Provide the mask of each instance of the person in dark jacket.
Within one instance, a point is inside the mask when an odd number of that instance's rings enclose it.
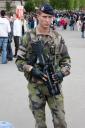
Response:
[[[9,20],[10,20],[10,23],[11,31],[8,36],[8,40],[7,49],[7,59],[8,61],[12,61],[13,59],[13,53],[11,43],[12,43],[13,33],[13,17],[11,16]]]
[[[85,26],[85,16],[82,21],[81,29],[81,33],[82,33],[81,37],[84,38]]]

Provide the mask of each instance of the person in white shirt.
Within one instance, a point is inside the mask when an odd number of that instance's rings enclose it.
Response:
[[[6,64],[7,62],[7,46],[9,33],[11,32],[11,29],[9,20],[5,17],[5,11],[3,10],[1,10],[1,11],[0,15],[1,13],[0,21],[0,49],[2,49],[2,64]]]
[[[79,17],[76,24],[77,26],[77,30],[80,31],[81,29],[82,22],[81,21],[80,17]]]
[[[18,56],[17,55],[17,54],[19,47],[20,39],[22,36],[22,24],[20,19],[19,19],[17,14],[16,13],[16,17],[13,24],[13,33],[15,46],[15,52],[14,57]]]

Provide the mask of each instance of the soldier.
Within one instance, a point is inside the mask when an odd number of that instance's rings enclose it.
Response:
[[[50,26],[53,14],[53,9],[50,4],[45,4],[40,7],[38,13],[37,12],[38,23],[38,27],[37,25],[36,29],[30,30],[30,32],[25,35],[22,40],[21,44],[19,48],[18,55],[16,60],[16,64],[18,68],[18,70],[24,72],[24,74],[26,78],[28,81],[29,101],[30,108],[34,116],[36,122],[35,127],[36,128],[47,128],[45,114],[45,108],[46,102],[47,102],[52,114],[54,128],[67,128],[67,125],[65,119],[64,104],[62,91],[61,84],[63,80],[64,77],[70,74],[70,66],[71,68],[70,61],[70,56],[69,56],[67,48],[63,39],[61,35],[54,30],[51,30]],[[51,85],[56,88],[57,86],[58,91],[52,91],[50,88],[49,90],[50,86]],[[36,51],[36,48],[39,43],[39,46]],[[52,71],[50,70],[51,66],[53,68]],[[52,64],[49,63],[51,62]]]

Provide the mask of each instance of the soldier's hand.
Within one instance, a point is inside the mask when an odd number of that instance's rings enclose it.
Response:
[[[48,78],[47,77],[43,72],[36,68],[32,68],[31,72],[32,76],[34,76],[36,78],[41,79],[45,81],[47,81]]]
[[[59,83],[63,81],[63,77],[64,77],[63,73],[60,71],[57,72],[53,74],[52,73],[52,78],[54,81]]]
[[[32,70],[33,66],[25,64],[23,67],[23,71],[24,70],[28,72],[30,72]]]

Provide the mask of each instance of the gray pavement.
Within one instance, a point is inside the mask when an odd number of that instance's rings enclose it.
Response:
[[[68,128],[85,128],[85,117],[84,119],[85,113],[85,98],[84,100],[85,94],[85,57],[85,39],[81,39],[81,35],[80,32],[74,31],[75,32],[67,31],[61,31],[59,28],[58,30],[63,36],[66,42],[72,62],[71,75],[65,78],[63,84],[63,90],[65,103],[66,119],[68,126]],[[31,112],[29,108],[29,104],[27,86],[27,82],[22,73],[18,71],[14,62],[15,60],[11,61],[13,62],[8,62],[8,64],[4,65],[0,64],[0,120],[8,121],[12,123],[15,127],[16,128],[34,128],[34,120]],[[49,108],[46,105],[46,114],[47,124],[48,128],[53,128],[52,119]]]

